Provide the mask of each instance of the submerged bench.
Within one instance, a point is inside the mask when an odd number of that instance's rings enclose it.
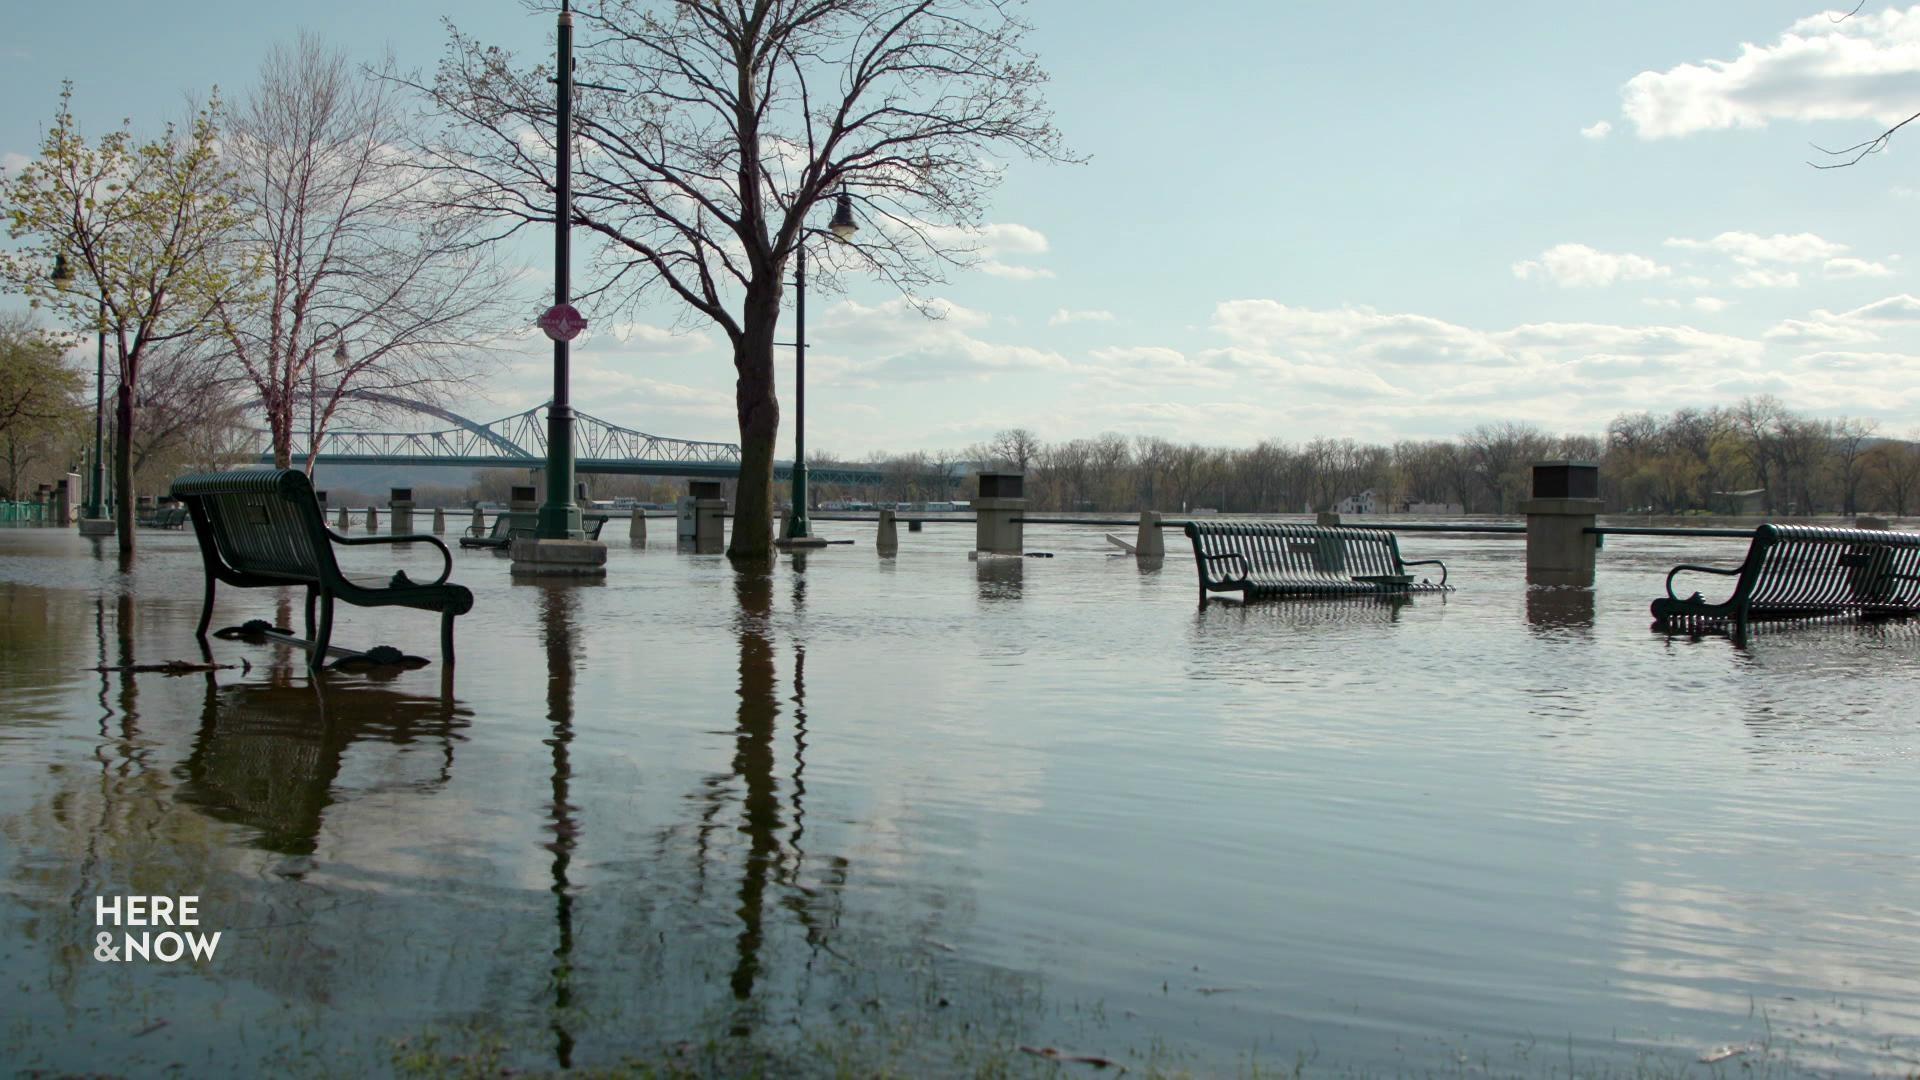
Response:
[[[1706,629],[1732,624],[1742,630],[1751,621],[1819,618],[1836,616],[1897,617],[1920,615],[1920,534],[1860,529],[1764,524],[1757,528],[1744,561],[1733,569],[1682,564],[1667,574],[1666,596],[1652,601],[1651,610],[1657,628]],[[1710,603],[1697,591],[1682,599],[1674,593],[1673,578],[1684,572],[1737,577],[1731,597]]]
[[[504,549],[509,546],[515,535],[533,535],[533,530],[515,529],[512,524],[512,514],[503,511],[495,519],[490,532],[484,535],[477,534],[470,526],[466,535],[459,538],[460,547],[469,549],[480,548]],[[583,538],[597,541],[610,516],[602,514],[586,514],[582,518]]]
[[[1353,596],[1448,591],[1445,566],[1438,560],[1406,561],[1401,558],[1394,534],[1385,529],[1239,521],[1189,522],[1183,528],[1193,543],[1202,602],[1211,593],[1237,591],[1246,599],[1319,596]],[[1439,566],[1441,581],[1418,580],[1406,569],[1411,566]]]
[[[308,640],[287,639],[310,649],[309,669],[319,670],[329,652],[335,600],[362,607],[397,606],[440,612],[442,662],[454,663],[453,620],[473,607],[473,596],[467,588],[446,582],[452,568],[452,554],[437,538],[426,535],[346,537],[327,529],[308,477],[296,470],[243,470],[231,472],[183,476],[172,483],[171,494],[185,503],[202,552],[206,574],[205,600],[196,635],[204,640],[209,630],[217,581],[241,588],[298,585],[307,587],[305,615]],[[428,542],[438,548],[447,565],[433,583],[414,583],[401,572],[382,579],[350,578],[338,568],[333,545]]]

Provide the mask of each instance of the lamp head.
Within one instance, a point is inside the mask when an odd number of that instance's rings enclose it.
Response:
[[[350,361],[350,355],[343,339],[342,341],[338,342],[332,356],[334,361],[337,366],[344,367],[348,365]]]
[[[854,219],[850,197],[843,191],[837,195],[835,208],[829,227],[833,234],[843,242],[850,240],[859,227]]]
[[[65,285],[73,281],[73,275],[70,267],[63,253],[57,253],[55,262],[51,275],[51,280],[57,285]]]

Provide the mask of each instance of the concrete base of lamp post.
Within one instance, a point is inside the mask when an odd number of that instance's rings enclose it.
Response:
[[[898,550],[898,541],[896,512],[891,509],[883,509],[879,513],[876,541],[876,550],[881,557],[891,557],[896,555]]]
[[[512,561],[511,572],[514,577],[602,577],[606,575],[607,544],[596,540],[555,539],[521,536],[513,539],[510,548]]]
[[[93,518],[81,517],[78,522],[79,534],[83,536],[110,536],[116,532],[116,525],[113,519],[107,517]]]
[[[433,512],[432,523],[432,532],[437,535],[443,535],[446,531],[446,521],[444,508],[435,508]]]
[[[645,513],[637,507],[632,512],[629,529],[629,537],[630,541],[643,545],[647,542],[647,529]]]

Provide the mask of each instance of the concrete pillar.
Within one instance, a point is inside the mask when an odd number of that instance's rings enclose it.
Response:
[[[782,506],[776,510],[773,534],[775,538],[785,537],[789,511],[787,507]]]
[[[433,512],[432,525],[432,532],[437,535],[443,535],[446,531],[446,521],[444,508],[436,507]]]
[[[413,534],[413,515],[414,505],[411,488],[390,488],[391,529],[395,535]]]
[[[1023,525],[1018,519],[1025,514],[1024,475],[1019,473],[980,473],[978,477],[978,493],[972,505],[976,513],[976,553],[1023,555]]]
[[[379,519],[377,507],[370,505],[367,509],[365,522],[367,531],[371,534],[378,533],[379,529]]]
[[[637,506],[633,509],[630,521],[629,536],[630,540],[639,544],[644,545],[647,541],[647,523],[644,511]]]
[[[1865,515],[1856,516],[1854,523],[1854,528],[1873,530],[1890,530],[1890,524],[1886,519],[1875,516]]]
[[[487,522],[485,512],[477,503],[473,506],[470,527],[470,534],[476,536],[484,536],[487,532]]]
[[[1552,461],[1533,464],[1533,498],[1521,502],[1520,509],[1527,517],[1527,582],[1534,585],[1591,587],[1594,581],[1595,559],[1599,536],[1584,531],[1594,525],[1603,503],[1598,496],[1598,466],[1590,462]]]
[[[344,505],[338,508],[336,530],[344,533],[350,529],[349,509]]]
[[[1160,559],[1165,557],[1165,548],[1160,523],[1161,519],[1159,513],[1151,510],[1141,511],[1135,542],[1135,554],[1138,559]]]
[[[728,506],[722,497],[720,481],[695,481],[689,482],[690,502],[688,509],[692,522],[691,539],[695,553],[716,554],[724,550],[724,515]]]
[[[881,509],[879,515],[876,542],[876,551],[883,557],[890,557],[897,554],[898,544],[896,513],[893,509]]]
[[[908,531],[916,533],[923,531],[923,521],[916,519],[911,519],[908,523]]]
[[[537,530],[540,500],[539,489],[535,486],[513,486],[510,491],[509,510],[511,518],[510,531],[519,531],[531,534]],[[537,473],[544,470],[532,470]]]
[[[53,508],[53,524],[59,527],[66,528],[72,527],[75,519],[74,506],[74,493],[78,488],[78,474],[70,474],[57,482],[54,489]]]
[[[1338,512],[1326,511],[1316,513],[1316,525],[1323,526],[1338,526],[1342,524],[1341,516]]]

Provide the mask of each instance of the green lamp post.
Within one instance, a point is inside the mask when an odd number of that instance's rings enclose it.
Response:
[[[796,390],[795,452],[792,468],[792,505],[783,539],[790,541],[812,538],[809,515],[808,480],[805,456],[805,370],[806,231],[804,227],[796,247],[796,332],[795,336]],[[853,217],[851,199],[843,190],[836,198],[835,210],[829,224],[832,235],[840,242],[848,242],[859,228]]]

